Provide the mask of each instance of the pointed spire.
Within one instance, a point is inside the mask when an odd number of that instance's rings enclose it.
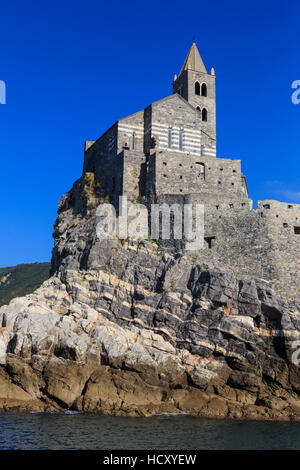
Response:
[[[180,72],[179,77],[185,70],[189,69],[195,71],[206,73],[207,73],[206,69],[203,62],[195,42],[194,42],[191,47],[189,51],[183,66]]]

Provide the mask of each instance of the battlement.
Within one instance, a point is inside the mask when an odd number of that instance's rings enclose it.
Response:
[[[279,217],[284,216],[299,218],[300,221],[300,204],[280,202],[275,200],[265,200],[261,201],[258,201],[257,206],[257,210],[262,212],[266,216],[270,215],[274,216],[274,215]]]

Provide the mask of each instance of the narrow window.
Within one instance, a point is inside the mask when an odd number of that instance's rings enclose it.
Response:
[[[206,243],[207,248],[211,249],[215,244],[215,237],[205,237],[204,239]]]
[[[194,163],[198,166],[196,166],[196,176],[199,177],[201,178],[199,179],[205,180],[205,165],[202,163],[196,162]]]
[[[179,130],[179,150],[182,151],[183,149],[183,130]]]
[[[200,86],[199,82],[195,82],[195,93],[196,95],[200,95]]]
[[[133,133],[132,138],[132,150],[136,149],[135,148],[135,136]]]
[[[172,146],[172,130],[170,127],[168,130],[168,148],[171,148]]]
[[[203,108],[202,113],[202,121],[205,121],[206,123],[207,119],[207,112],[206,108]]]
[[[201,88],[201,96],[207,97],[207,85],[204,83],[202,83]]]

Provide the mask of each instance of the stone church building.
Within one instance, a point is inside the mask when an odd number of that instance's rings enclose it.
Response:
[[[293,298],[300,296],[300,205],[268,200],[258,202],[258,209],[252,210],[252,202],[249,198],[246,179],[241,170],[241,160],[216,157],[216,125],[215,70],[207,71],[195,43],[193,42],[179,75],[174,75],[173,94],[151,104],[145,109],[119,120],[96,141],[85,142],[85,149],[83,173],[94,173],[101,186],[102,196],[108,196],[117,208],[119,195],[127,195],[132,202],[142,202],[147,205],[157,202],[202,203],[205,208],[205,247],[194,255],[201,261],[210,265],[228,269],[241,278],[254,277],[262,278],[272,282],[278,290]]]

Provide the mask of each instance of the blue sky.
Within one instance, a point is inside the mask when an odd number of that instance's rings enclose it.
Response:
[[[273,199],[300,202],[300,141],[299,137],[300,107],[291,103],[291,82],[300,78],[298,25],[300,12],[299,1],[260,0],[244,1],[223,0],[197,1],[127,1],[104,2],[89,0],[13,1],[1,4],[0,27],[0,79],[5,81],[7,88],[7,105],[0,105],[0,143],[1,165],[0,208],[1,219],[0,244],[0,266],[50,260],[53,245],[52,230],[59,199],[80,175],[82,170],[84,141],[96,139],[118,119],[144,108],[150,103],[172,93],[171,83],[174,73],[178,74],[194,37],[206,67],[215,67],[217,78],[217,121],[218,157],[241,158],[252,199]]]

